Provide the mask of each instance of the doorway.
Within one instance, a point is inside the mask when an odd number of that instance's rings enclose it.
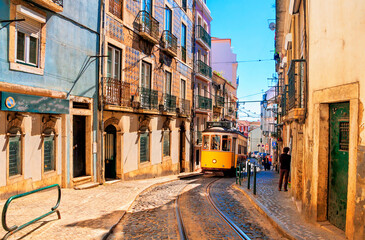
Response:
[[[84,116],[80,116],[74,115],[73,118],[73,178],[83,176],[87,175],[86,174],[86,160],[85,156],[86,152],[85,149],[86,145],[85,140],[86,135],[85,126],[86,117]]]
[[[329,105],[329,159],[329,169],[328,192],[328,219],[330,223],[345,231],[346,223],[347,197],[349,156],[349,102],[337,103]]]
[[[105,179],[115,179],[116,177],[116,137],[117,129],[112,125],[106,126],[105,133]]]
[[[180,128],[180,160],[180,172],[185,172],[185,140],[185,130],[184,123]]]

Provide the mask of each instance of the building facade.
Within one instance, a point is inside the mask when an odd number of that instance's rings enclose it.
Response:
[[[103,62],[101,72],[99,96],[102,104],[100,115],[101,138],[100,151],[100,182],[111,179],[135,179],[146,178],[178,173],[191,170],[190,128],[191,124],[193,49],[193,1],[156,0],[138,1],[129,0],[123,1],[108,0],[103,6],[104,21],[102,27],[102,55],[107,55]]]
[[[365,88],[364,69],[361,63],[365,60],[361,54],[365,49],[364,18],[365,3],[361,1],[346,2],[342,1],[304,1],[288,0],[286,1],[276,1],[277,14],[276,19],[276,67],[279,79],[279,99],[280,108],[278,138],[282,140],[280,147],[287,146],[291,147],[292,163],[291,179],[292,183],[291,193],[306,217],[316,222],[327,221],[345,232],[347,239],[365,239],[365,183],[365,148],[364,113],[363,109]]]
[[[200,169],[200,159],[202,139],[202,131],[205,130],[207,121],[212,121],[212,111],[213,107],[212,100],[212,83],[211,52],[211,23],[212,19],[210,11],[207,6],[206,1],[202,0],[195,0],[194,14],[195,20],[195,28],[194,51],[195,60],[194,64],[194,113],[194,152],[193,156],[194,160],[194,169]]]
[[[0,27],[0,84],[1,98],[0,121],[0,197],[3,198],[14,194],[57,183],[64,187],[72,187],[80,181],[94,181],[96,177],[96,155],[93,146],[96,141],[96,135],[97,83],[98,65],[95,57],[99,51],[99,0],[91,0],[86,3],[66,0],[29,1],[15,0],[0,0],[0,15],[3,21]],[[80,16],[79,12],[85,13]]]

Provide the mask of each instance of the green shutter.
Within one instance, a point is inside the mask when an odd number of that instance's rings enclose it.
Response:
[[[15,136],[10,136],[9,139],[9,176],[12,176],[21,174],[21,144],[20,139],[21,141],[21,136],[17,135]]]
[[[54,151],[54,136],[50,135],[51,136],[45,136],[44,139],[44,172],[48,171],[52,171],[55,170]]]
[[[168,131],[164,131],[163,138],[164,139],[163,144],[163,156],[170,156],[170,132]]]
[[[149,160],[149,137],[147,132],[140,134],[140,161],[141,163],[150,161]]]

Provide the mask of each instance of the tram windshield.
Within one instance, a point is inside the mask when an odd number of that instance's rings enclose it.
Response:
[[[203,136],[203,150],[209,150],[209,136],[205,135],[207,136]]]
[[[219,135],[212,135],[211,140],[212,138],[211,143],[211,150],[220,150],[221,140],[220,142],[221,136]]]
[[[230,151],[231,143],[231,137],[230,139],[228,135],[223,135],[222,138],[222,151]]]

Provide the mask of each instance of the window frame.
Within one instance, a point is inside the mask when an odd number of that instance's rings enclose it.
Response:
[[[24,162],[23,155],[23,148],[24,150],[23,143],[23,136],[21,132],[19,130],[19,133],[8,133],[7,155],[7,175],[9,179],[12,179],[22,177],[24,172],[23,163]],[[18,147],[19,151],[17,155],[18,155],[19,159],[19,163],[18,169],[19,167],[19,172],[16,174],[11,175],[10,172],[10,157],[11,159],[10,150],[10,145],[11,141],[10,139],[14,137],[18,137]]]
[[[210,150],[210,135],[204,135],[202,138],[202,150]],[[204,139],[207,138],[208,139],[207,144],[207,149],[204,144]]]
[[[228,135],[222,135],[222,146],[221,150],[222,149],[221,151],[226,152],[232,152],[233,148],[232,147],[232,138]],[[223,147],[223,141],[226,140],[227,140],[227,146],[228,150],[224,150]]]
[[[147,89],[152,89],[152,70],[153,66],[152,63],[148,62],[143,60],[142,62],[141,60],[141,76],[140,87],[149,88]],[[149,67],[149,79],[147,79],[148,81],[148,85],[150,86],[144,86],[144,84],[142,84],[147,82],[145,81],[144,83],[144,80],[143,80],[146,74],[144,73],[143,68],[144,70],[144,65],[148,65]]]
[[[210,135],[210,140],[211,138],[210,143],[211,143],[210,146],[210,151],[221,151],[222,140],[222,136],[218,134],[214,134]],[[213,149],[212,145],[213,143],[213,137],[217,137],[218,135],[219,139],[219,145],[218,149]]]
[[[50,133],[43,133],[42,136],[42,172],[45,174],[52,173],[56,171],[57,169],[57,160],[56,162],[57,156],[57,136],[55,132],[53,131]],[[53,168],[54,169],[46,170],[45,165],[45,160],[46,156],[45,151],[45,138],[53,136]]]
[[[151,163],[151,157],[150,159],[151,150],[150,146],[151,142],[151,138],[150,140],[151,135],[149,131],[147,129],[146,131],[140,132],[139,135],[139,141],[138,145],[139,153],[139,164],[146,164]],[[148,148],[148,152],[146,156],[146,159],[148,160],[142,161],[141,160],[141,142],[142,134],[147,134],[147,139],[148,143],[146,145]]]
[[[164,93],[172,95],[172,72],[165,70],[165,78],[164,85],[165,83],[164,88]],[[168,92],[167,85],[168,81],[167,80],[167,75],[170,75],[169,86],[169,90]]]
[[[38,68],[39,58],[39,45],[40,43],[39,38],[32,36],[27,33],[20,31],[22,30],[16,29],[15,40],[15,59],[16,63],[25,64],[29,66],[36,67]],[[36,55],[35,60],[36,58],[36,63],[34,63],[30,62],[30,51],[31,53],[30,47],[31,43],[30,42],[30,38],[33,38],[37,40],[35,52]],[[24,34],[23,49],[23,56],[24,60],[19,59],[18,56],[18,34],[20,33]]]
[[[162,154],[164,159],[167,158],[171,158],[171,145],[172,147],[171,142],[171,130],[169,129],[164,129],[163,132],[162,150]],[[169,140],[168,145],[169,143],[168,151],[168,155],[165,155],[165,136],[166,132],[169,137]]]
[[[107,78],[108,77],[118,80],[122,81],[122,49],[120,49],[110,44],[108,44],[107,49],[108,55],[109,53],[109,49],[111,49],[111,62],[109,59],[109,54],[108,57],[106,58],[107,64],[106,69],[107,73],[106,71]],[[120,53],[119,54],[119,62],[117,71],[115,66],[116,60],[116,52]],[[109,69],[109,63],[110,61],[111,69],[111,73],[108,73]],[[119,73],[118,74],[117,78],[115,77],[116,73],[117,72]]]

